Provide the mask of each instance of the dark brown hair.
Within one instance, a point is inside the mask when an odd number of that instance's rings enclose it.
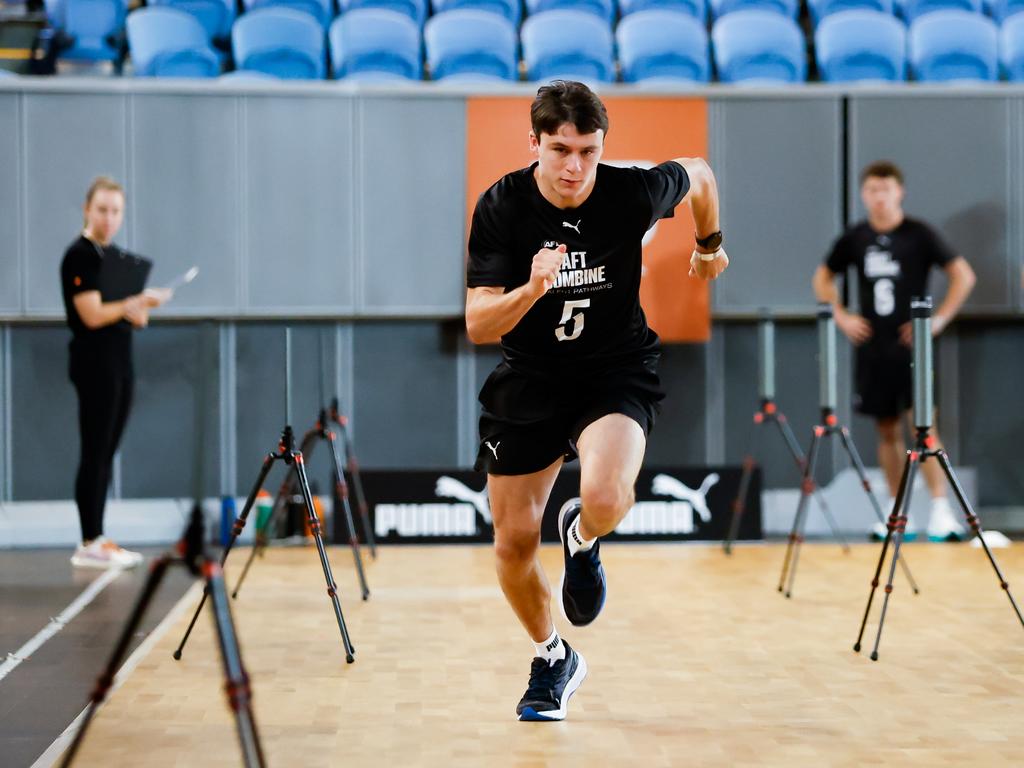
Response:
[[[581,135],[594,133],[600,129],[607,135],[608,129],[608,118],[606,108],[599,98],[582,82],[557,80],[539,88],[537,95],[531,107],[531,125],[538,142],[543,132],[553,136],[563,124],[572,124]]]
[[[868,178],[894,178],[903,187],[904,179],[902,171],[896,164],[891,161],[885,160],[880,160],[871,163],[864,168],[860,175],[860,183],[863,185]]]

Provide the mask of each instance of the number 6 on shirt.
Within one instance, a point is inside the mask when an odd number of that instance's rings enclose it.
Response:
[[[566,301],[563,308],[560,324],[555,331],[556,338],[560,341],[569,341],[577,339],[582,333],[584,326],[584,316],[582,312],[572,315],[573,310],[578,308],[582,309],[590,307],[591,299],[582,299],[584,300]],[[572,333],[567,333],[565,327],[571,320],[574,323]]]

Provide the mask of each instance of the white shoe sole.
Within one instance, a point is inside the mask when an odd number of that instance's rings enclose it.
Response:
[[[122,569],[130,566],[111,560],[104,561],[90,558],[80,558],[73,555],[70,561],[73,567],[101,569],[105,570],[115,568]]]
[[[583,655],[576,651],[578,662],[577,668],[563,690],[560,709],[542,712],[533,711],[535,716],[528,721],[559,721],[564,720],[567,714],[569,700],[584,680],[588,671],[587,665]],[[520,722],[524,717],[520,716]]]

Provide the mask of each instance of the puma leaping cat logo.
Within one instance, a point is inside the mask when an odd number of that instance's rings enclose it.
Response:
[[[474,491],[463,483],[449,476],[442,476],[436,481],[435,490],[435,495],[439,497],[448,497],[472,504],[476,510],[487,524],[492,524],[492,520],[486,486],[479,492]]]
[[[583,219],[579,219],[575,225],[568,223],[570,222],[564,221],[562,223],[564,228],[568,228],[572,229],[578,233],[576,234],[580,234],[579,227]]]
[[[711,487],[721,479],[717,473],[711,473],[703,481],[699,489],[692,489],[675,478],[665,474],[660,474],[655,476],[652,483],[652,492],[657,495],[670,496],[682,501],[687,501],[699,515],[702,521],[706,523],[711,521],[711,514],[707,505],[706,496]]]
[[[497,451],[499,445],[500,447],[500,441],[493,445],[488,441],[486,441],[485,444],[492,452],[496,461],[498,460]]]

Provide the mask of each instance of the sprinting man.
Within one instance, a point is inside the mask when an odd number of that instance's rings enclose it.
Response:
[[[612,532],[634,503],[633,489],[663,392],[656,372],[661,343],[648,326],[639,299],[642,236],[660,219],[673,215],[675,207],[686,200],[692,208],[698,238],[689,274],[713,280],[729,266],[720,231],[718,195],[714,176],[703,158],[677,158],[647,170],[600,165],[609,123],[605,106],[587,86],[577,82],[557,81],[540,88],[531,109],[530,148],[537,162],[505,176],[481,196],[474,212],[469,242],[466,315],[468,336],[474,343],[500,343],[504,358],[483,386],[477,470],[486,471],[495,532],[497,571],[503,593],[536,647],[528,687],[516,710],[519,720],[564,720],[569,699],[587,674],[586,660],[557,635],[550,612],[550,590],[538,557],[542,514],[563,461],[581,460],[581,496],[564,503],[558,521],[565,563],[559,597],[566,617],[574,626],[586,626],[598,616],[605,602],[606,582],[599,552],[599,537]]]

